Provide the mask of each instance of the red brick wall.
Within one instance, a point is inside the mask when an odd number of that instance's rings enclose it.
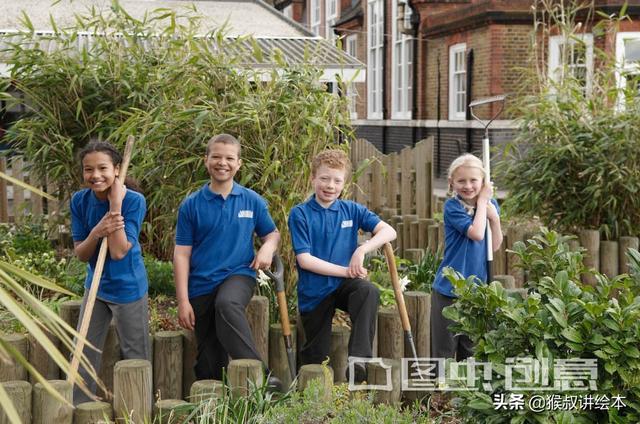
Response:
[[[419,79],[425,83],[426,87],[420,90],[419,97],[421,107],[419,113],[421,119],[437,119],[438,70],[440,73],[440,119],[449,119],[449,48],[455,44],[466,43],[467,51],[473,48],[474,56],[471,97],[474,99],[515,92],[523,73],[519,69],[527,66],[530,27],[525,25],[491,25],[485,27],[441,37],[433,38],[424,42],[426,51],[426,67],[422,61],[419,66]],[[480,110],[480,115],[492,114],[495,110]],[[502,120],[509,117],[501,115]]]

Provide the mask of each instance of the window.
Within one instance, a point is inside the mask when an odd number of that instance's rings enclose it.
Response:
[[[617,87],[621,90],[636,88],[634,90],[630,90],[626,93],[634,93],[636,97],[640,96],[640,60],[628,60],[627,57],[631,42],[640,43],[640,32],[621,32],[616,35],[616,56],[617,68],[616,75]],[[625,99],[621,97],[619,100],[619,107],[623,106]]]
[[[352,82],[353,83],[348,83],[346,89],[347,89],[348,109],[349,110],[351,119],[357,119],[357,113],[356,104],[358,96],[356,84]],[[355,58],[357,58],[357,34],[353,34],[346,37],[345,42],[345,49],[346,53]]]
[[[316,35],[320,35],[321,19],[321,5],[320,0],[310,0],[310,20],[309,18],[310,25],[310,30]]]
[[[571,37],[560,36],[553,36],[549,38],[549,78],[553,81],[561,83],[566,76],[576,79],[583,88],[585,94],[590,92],[593,72],[593,36],[590,34],[582,34]]]
[[[326,0],[325,4],[326,18],[325,38],[334,44],[337,38],[334,32],[333,27],[338,17],[338,0]]]
[[[392,43],[393,47],[392,56],[392,61],[393,65],[392,72],[392,118],[397,119],[411,119],[411,115],[413,104],[413,99],[412,95],[413,87],[413,38],[401,32],[397,21],[398,3],[393,0],[392,5]],[[405,8],[405,17],[411,14],[411,10],[408,4]]]
[[[383,0],[368,0],[367,17],[367,110],[369,119],[383,119],[382,93],[383,45],[384,31]]]
[[[449,52],[449,120],[466,120],[466,107],[467,103],[466,94],[466,43],[460,43],[450,47]]]

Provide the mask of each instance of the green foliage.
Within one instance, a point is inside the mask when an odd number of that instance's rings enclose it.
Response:
[[[615,57],[597,49],[605,37],[613,37],[620,19],[613,16],[603,20],[594,28],[594,60],[596,64],[591,84],[586,85],[583,75],[574,75],[566,62],[561,68],[562,80],[558,82],[549,78],[544,59],[534,54],[543,50],[548,36],[559,33],[565,40],[565,47],[573,44],[576,57],[585,53],[585,44],[578,38],[588,25],[576,25],[576,17],[588,15],[589,11],[577,6],[581,2],[550,2],[545,0],[535,2],[546,9],[536,19],[532,50],[537,67],[523,83],[523,90],[514,102],[513,112],[519,121],[519,130],[515,139],[505,151],[506,159],[497,165],[497,172],[509,195],[503,206],[511,214],[539,217],[545,225],[569,233],[575,233],[577,228],[598,229],[606,239],[616,240],[620,235],[634,235],[640,233],[640,171],[640,124],[637,118],[640,112],[640,104],[636,84],[628,83],[624,89],[617,86]],[[568,47],[563,49],[563,57],[572,57]]]
[[[102,136],[121,148],[129,134],[137,137],[130,173],[140,181],[146,196],[149,211],[143,230],[143,250],[161,259],[169,259],[172,251],[177,207],[186,195],[198,189],[208,178],[202,162],[206,141],[215,133],[226,132],[237,136],[243,145],[243,165],[236,179],[265,197],[282,236],[282,246],[291,244],[285,219],[292,206],[304,200],[309,192],[310,160],[315,154],[340,140],[349,141],[352,135],[345,99],[330,94],[319,81],[320,71],[309,66],[294,67],[278,62],[279,70],[247,69],[243,64],[250,63],[255,52],[242,44],[250,40],[225,38],[223,29],[203,37],[196,12],[152,11],[139,21],[131,17],[115,2],[105,15],[93,9],[87,16],[79,16],[75,25],[48,36],[59,48],[49,53],[42,44],[33,44],[35,34],[26,27],[10,53],[11,79],[28,100],[25,105],[29,113],[8,130],[7,141],[29,156],[33,177],[44,177],[58,189],[57,195],[63,200],[80,187],[80,167],[74,157],[90,136]],[[78,32],[103,34],[76,54]],[[294,269],[293,254],[287,250],[284,258],[288,269]],[[295,278],[292,272],[288,277],[288,290]]]
[[[567,272],[569,280],[579,280],[580,274],[586,271],[583,264],[583,257],[584,249],[578,246],[577,251],[570,250],[569,241],[574,240],[576,236],[564,236],[554,231],[550,231],[545,227],[541,227],[539,233],[525,243],[521,241],[514,243],[513,250],[508,250],[517,256],[516,266],[524,270],[527,284],[533,285],[545,275],[555,275],[561,270]]]
[[[303,392],[293,392],[287,401],[268,410],[266,414],[257,421],[262,424],[273,423],[286,424],[309,423],[334,423],[349,424],[372,423],[426,423],[430,422],[427,415],[417,408],[411,409],[400,409],[396,406],[390,405],[374,405],[371,398],[371,394],[352,393],[345,389],[347,385],[335,386],[331,396],[327,400],[323,387],[319,384],[319,380],[313,380]]]
[[[421,291],[431,293],[432,287],[434,281],[439,267],[442,260],[442,255],[440,251],[433,253],[431,250],[427,249],[419,264],[410,265],[407,275],[410,281],[407,287],[408,290]]]
[[[143,259],[149,282],[149,296],[157,296],[162,295],[171,296],[175,295],[175,288],[173,276],[173,266],[171,262],[159,260],[146,254]]]
[[[640,352],[637,346],[640,335],[640,281],[637,274],[633,276],[623,275],[610,279],[600,274],[596,275],[597,285],[593,287],[582,284],[577,271],[584,268],[576,262],[581,254],[568,251],[565,238],[554,232],[545,231],[518,254],[525,259],[525,269],[533,279],[528,297],[524,299],[509,296],[498,282],[485,286],[478,286],[461,278],[451,271],[447,275],[454,284],[458,298],[454,305],[445,309],[444,315],[456,323],[451,330],[465,333],[475,342],[474,357],[478,362],[492,362],[493,368],[492,393],[481,391],[474,393],[461,391],[460,411],[467,422],[507,423],[512,422],[603,422],[608,416],[606,411],[549,411],[536,414],[526,407],[523,411],[496,411],[491,404],[490,394],[495,393],[508,393],[505,388],[505,365],[508,358],[534,358],[550,364],[549,382],[554,382],[553,360],[571,358],[598,359],[597,394],[624,395],[627,407],[616,412],[616,423],[637,423],[640,419]],[[631,249],[628,254],[632,269],[637,270],[640,265],[640,253]],[[550,391],[543,394],[577,395],[575,391]],[[520,390],[526,397],[534,392]]]
[[[395,297],[387,264],[385,256],[371,256],[366,258],[365,267],[368,271],[368,279],[379,289],[380,295],[380,306],[384,307],[388,306],[395,305]],[[396,267],[398,271],[398,275],[400,279],[404,278],[412,265],[411,261],[395,256]]]
[[[272,409],[284,404],[290,399],[292,392],[290,391],[283,394],[278,394],[267,391],[266,379],[257,387],[250,382],[249,396],[237,397],[232,396],[231,388],[225,383],[222,397],[218,399],[212,399],[206,400],[195,405],[188,405],[184,407],[183,411],[186,416],[184,422],[199,424],[244,424],[261,422],[262,416]]]

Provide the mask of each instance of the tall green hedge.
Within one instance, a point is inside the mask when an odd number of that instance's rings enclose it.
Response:
[[[60,29],[52,36],[36,36],[26,18],[24,30],[10,53],[11,80],[17,89],[25,94],[28,111],[8,132],[7,139],[28,158],[32,173],[44,177],[56,187],[60,198],[65,199],[82,184],[76,154],[90,136],[101,136],[121,147],[129,134],[137,137],[130,173],[140,181],[146,196],[149,210],[143,233],[144,251],[166,259],[171,256],[177,209],[182,199],[209,179],[202,163],[206,141],[215,133],[226,132],[236,135],[243,144],[243,165],[238,176],[239,181],[263,195],[270,204],[270,210],[283,236],[283,244],[289,267],[293,268],[285,219],[291,207],[309,195],[310,159],[318,152],[342,140],[349,141],[352,136],[345,100],[327,92],[325,85],[319,82],[319,70],[308,66],[288,66],[279,54],[275,55],[279,70],[252,69],[242,65],[261,51],[242,47],[242,39],[225,39],[223,28],[205,37],[195,37],[201,22],[195,12],[178,13],[164,9],[152,12],[143,20],[135,20],[115,2],[108,15],[91,11],[72,28]],[[77,53],[76,38],[80,32],[102,35],[93,38],[94,42]],[[49,39],[57,44],[59,49],[46,51]]]

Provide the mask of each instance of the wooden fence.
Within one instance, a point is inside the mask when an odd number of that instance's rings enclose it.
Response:
[[[29,214],[36,215],[42,215],[47,209],[50,211],[55,210],[59,207],[58,202],[45,199],[5,180],[0,177],[0,222],[12,222],[19,221],[20,217]],[[51,190],[44,189],[42,184],[30,178],[29,174],[25,170],[25,164],[22,156],[13,156],[8,159],[4,157],[0,157],[0,171],[14,178],[50,192]]]
[[[390,215],[405,215],[414,214],[421,218],[431,218],[435,209],[433,194],[433,136],[417,143],[413,148],[407,147],[398,153],[384,155],[374,146],[366,140],[360,138],[351,144],[351,160],[356,170],[366,160],[374,159],[371,164],[356,181],[357,187],[354,187],[354,200],[365,205],[372,210],[378,213],[383,213],[383,209],[387,209]]]

